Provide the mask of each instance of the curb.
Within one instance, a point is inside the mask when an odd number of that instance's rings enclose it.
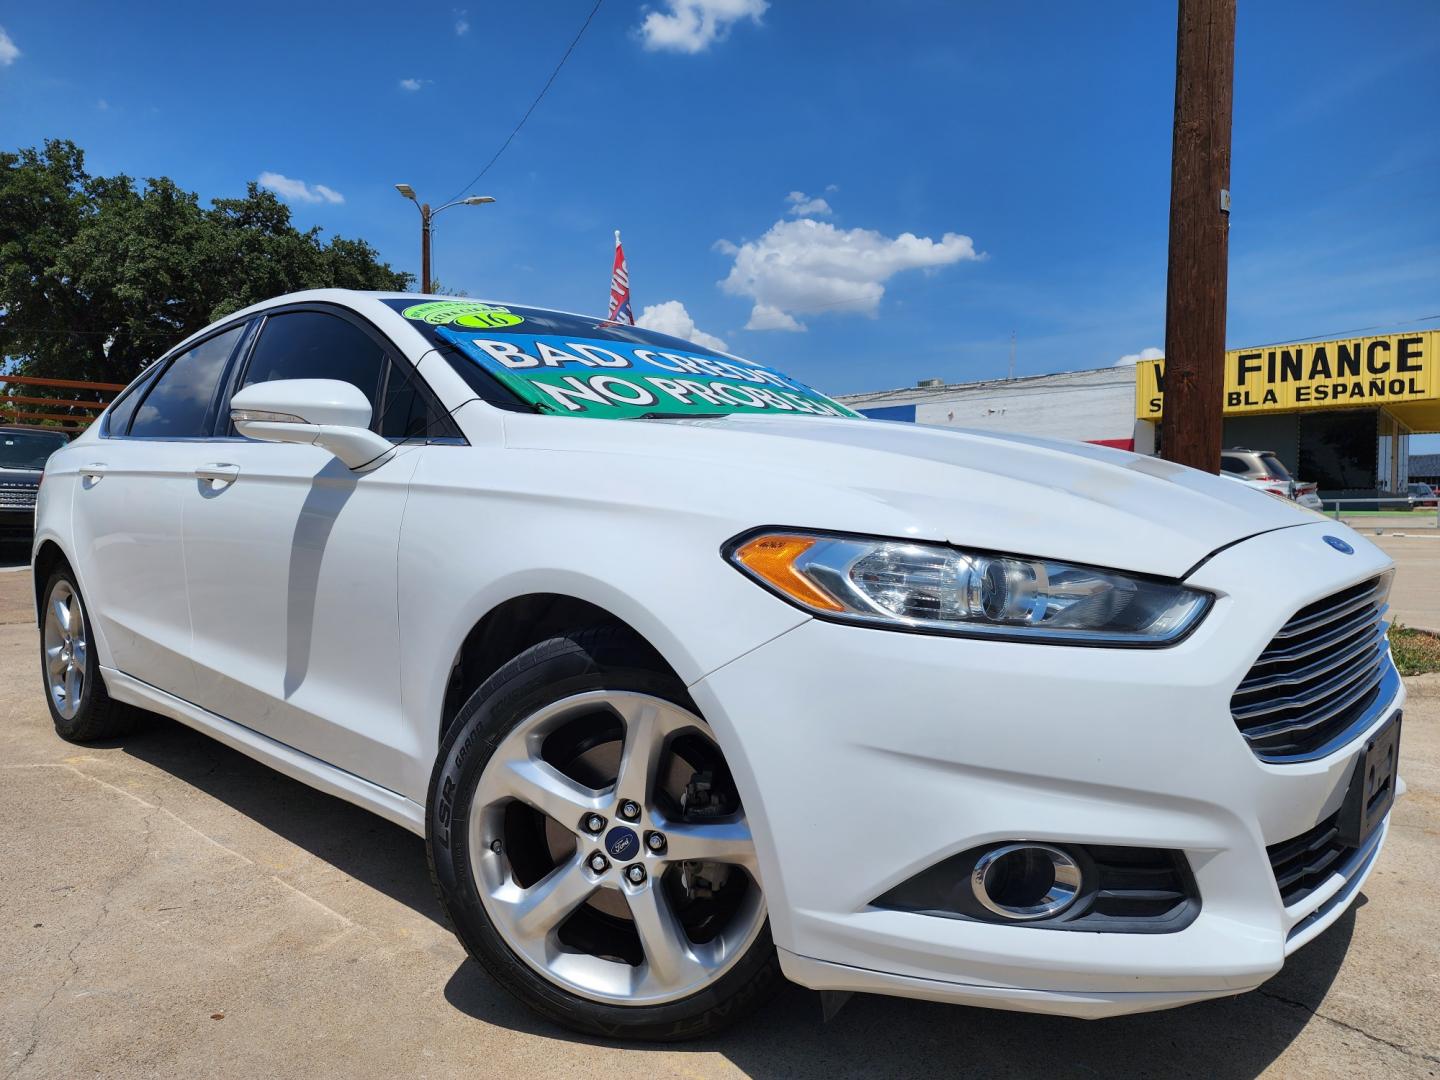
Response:
[[[1411,698],[1426,699],[1440,699],[1440,672],[1405,677],[1403,681],[1408,694]]]

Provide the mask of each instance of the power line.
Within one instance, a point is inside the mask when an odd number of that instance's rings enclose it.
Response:
[[[594,5],[542,88],[523,116],[491,158],[475,177],[458,192],[446,201],[451,202],[463,196],[479,182],[499,159],[528,120],[545,96],[561,70],[580,41],[602,4],[604,0],[595,0]]]
[[[1261,349],[1276,346],[1314,341],[1325,341],[1356,336],[1367,331],[1378,330],[1430,321],[1440,320],[1440,313],[1415,318],[1399,320],[1374,325],[1350,328],[1343,330],[1302,335],[1298,337],[1251,346],[1243,346],[1247,349]]]

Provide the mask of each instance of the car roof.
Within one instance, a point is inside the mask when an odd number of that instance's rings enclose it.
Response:
[[[253,317],[273,308],[300,303],[329,303],[351,308],[363,313],[368,308],[381,307],[386,315],[394,312],[380,302],[388,300],[406,300],[417,304],[429,301],[462,302],[526,308],[540,313],[603,321],[605,316],[572,312],[518,301],[394,291],[375,291],[329,288],[322,288],[288,293],[261,301],[216,320],[167,349],[163,356],[172,355],[207,333],[215,326]]]

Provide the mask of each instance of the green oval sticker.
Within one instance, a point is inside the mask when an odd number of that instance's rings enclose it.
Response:
[[[455,319],[456,324],[461,326],[491,329],[519,324],[524,321],[522,317],[511,312],[503,310],[490,310],[464,314]]]
[[[405,308],[400,314],[406,318],[438,325],[454,323],[469,328],[495,329],[520,324],[525,319],[503,307],[472,301],[432,301]]]

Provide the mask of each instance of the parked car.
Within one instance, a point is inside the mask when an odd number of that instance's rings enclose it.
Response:
[[[1318,495],[1318,484],[1296,481],[1273,451],[1242,448],[1230,448],[1221,452],[1221,475],[1256,486],[1271,493],[1291,499],[1312,510],[1322,510],[1323,505]]]
[[[0,425],[0,542],[29,541],[33,533],[36,499],[45,462],[54,451],[67,444],[69,438],[61,432],[24,426]]]
[[[1435,508],[1440,505],[1440,498],[1437,493],[1429,484],[1418,482],[1413,482],[1407,485],[1406,494],[1410,509],[1427,508]]]
[[[663,1040],[708,1034],[757,1007],[784,977],[809,987],[1094,1017],[1170,1007],[1256,988],[1349,907],[1378,860],[1394,792],[1402,690],[1383,632],[1392,561],[1357,533],[1229,480],[1107,447],[868,420],[781,372],[662,334],[575,314],[465,300],[326,290],[279,298],[225,317],[153,365],[45,469],[34,554],[44,693],[58,733],[78,742],[121,734],[131,705],[161,713],[424,836],[441,903],[465,947],[501,985],[554,1021],[594,1035]]]

